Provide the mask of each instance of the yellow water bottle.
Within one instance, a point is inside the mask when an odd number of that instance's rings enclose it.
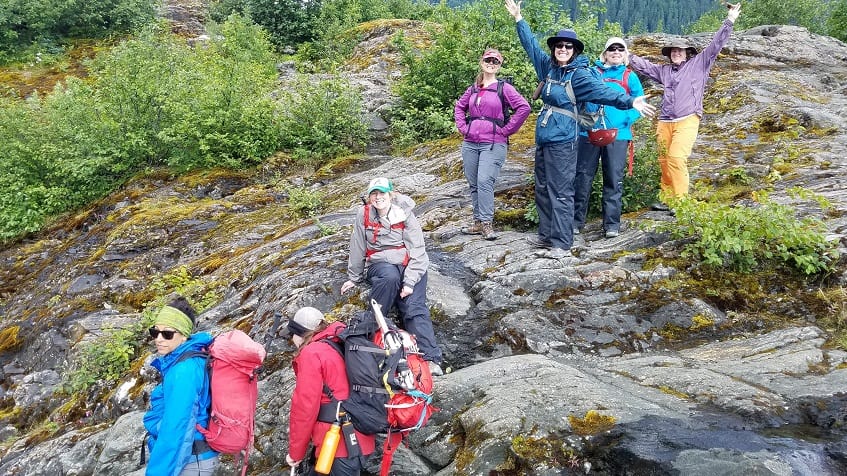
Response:
[[[329,474],[331,470],[336,452],[341,436],[341,428],[339,422],[335,421],[325,435],[315,467],[315,472],[323,474]]]

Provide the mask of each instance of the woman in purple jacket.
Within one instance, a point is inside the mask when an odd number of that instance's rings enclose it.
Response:
[[[698,134],[700,119],[703,114],[703,97],[707,79],[718,54],[727,42],[733,29],[733,25],[740,12],[740,3],[734,5],[728,4],[729,11],[727,17],[709,45],[700,53],[681,39],[662,49],[662,54],[670,59],[671,65],[657,65],[635,55],[630,55],[630,66],[638,72],[661,84],[664,88],[663,97],[657,130],[657,136],[660,150],[658,158],[661,170],[661,193],[663,197],[679,197],[687,195],[689,190],[689,176],[687,162]],[[668,211],[666,203],[658,202],[653,205],[653,210]]]
[[[510,83],[496,79],[504,58],[497,49],[486,49],[480,60],[480,72],[474,82],[457,101],[454,110],[455,125],[464,138],[461,151],[465,175],[469,186],[473,207],[473,224],[461,229],[464,234],[482,235],[485,240],[493,240],[497,238],[492,225],[494,213],[494,185],[506,158],[508,137],[518,131],[530,113],[530,105]],[[507,122],[503,119],[506,108],[515,110]]]

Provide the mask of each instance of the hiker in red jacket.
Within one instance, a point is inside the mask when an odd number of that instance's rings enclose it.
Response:
[[[346,400],[350,394],[344,359],[330,344],[320,340],[334,337],[344,329],[344,324],[340,322],[326,323],[321,312],[313,307],[304,307],[297,311],[288,324],[288,332],[298,350],[292,364],[295,373],[296,383],[291,402],[289,421],[289,449],[285,461],[291,466],[298,466],[306,456],[310,440],[315,447],[315,455],[319,455],[325,435],[332,424],[318,420],[321,404],[327,404],[332,400],[323,389],[328,388],[337,400]],[[343,437],[337,448],[330,476],[355,476],[360,474],[366,463],[367,457],[374,452],[375,436],[355,431],[362,455],[349,457]]]

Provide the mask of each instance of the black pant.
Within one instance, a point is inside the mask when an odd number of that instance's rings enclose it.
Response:
[[[356,457],[335,457],[329,476],[359,476],[365,465],[365,457],[358,456]],[[309,474],[311,476],[324,476],[315,471],[313,466]]]

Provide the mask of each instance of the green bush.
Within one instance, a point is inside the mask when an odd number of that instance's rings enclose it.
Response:
[[[89,78],[84,81],[71,77],[44,98],[36,96],[25,101],[0,99],[0,242],[40,228],[49,216],[71,210],[108,193],[133,174],[148,167],[169,166],[179,170],[215,166],[240,167],[255,164],[278,149],[282,136],[276,121],[279,107],[271,96],[276,78],[274,57],[268,40],[259,28],[236,16],[221,25],[210,25],[214,40],[194,50],[166,31],[164,25],[153,27],[95,59]]]
[[[82,38],[105,37],[117,32],[125,32],[134,30],[151,21],[154,16],[156,1],[146,0],[0,0],[0,63],[15,59],[15,53],[28,45],[36,44],[49,49],[62,39],[69,38]]]
[[[670,233],[675,238],[693,238],[692,242],[685,247],[683,255],[713,267],[724,267],[741,272],[777,268],[792,269],[804,275],[815,275],[831,272],[838,258],[836,243],[827,241],[825,225],[819,220],[814,218],[797,219],[791,207],[766,201],[755,207],[735,206],[702,202],[692,198],[668,200],[676,214],[676,221],[658,225],[658,230]]]
[[[322,192],[306,187],[292,187],[287,190],[289,197],[289,208],[301,217],[306,218],[315,217],[320,211],[323,206],[322,202],[323,196]]]
[[[281,141],[283,147],[293,151],[293,156],[300,162],[316,168],[336,157],[350,152],[363,150],[368,138],[368,124],[365,117],[361,95],[358,89],[343,78],[332,78],[318,81],[299,75],[285,86],[278,99],[285,109],[279,117],[279,126],[282,134]]]
[[[144,322],[140,322],[123,329],[115,328],[107,328],[103,330],[103,334],[95,339],[82,345],[65,375],[63,386],[64,391],[69,394],[85,391],[93,385],[98,383],[107,384],[114,384],[123,377],[140,348],[143,342],[147,326]],[[151,321],[148,316],[147,325]]]

